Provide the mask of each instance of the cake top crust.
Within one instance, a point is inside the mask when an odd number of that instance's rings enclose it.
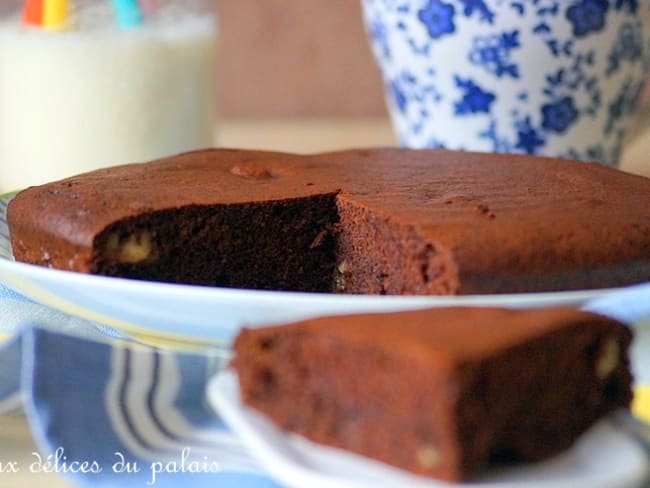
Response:
[[[7,214],[12,234],[73,250],[72,269],[80,269],[92,260],[93,239],[112,224],[145,214],[188,207],[242,205],[273,201],[284,201],[319,195],[337,195],[338,202],[371,212],[389,224],[411,229],[437,252],[461,264],[457,274],[476,293],[514,289],[519,275],[544,274],[563,286],[572,282],[569,273],[583,273],[594,288],[604,275],[617,277],[608,283],[637,282],[650,276],[650,179],[594,164],[529,156],[388,148],[354,150],[308,155],[226,149],[196,151],[160,160],[103,169],[25,190],[12,200]],[[508,276],[499,276],[494,270],[508,270]],[[531,289],[547,289],[543,286],[532,284]]]
[[[476,361],[495,355],[506,349],[518,346],[569,327],[589,327],[592,332],[595,328],[599,328],[604,337],[611,336],[615,341],[629,343],[632,335],[628,327],[612,319],[592,313],[569,308],[545,308],[521,310],[485,307],[445,307],[403,312],[363,314],[317,318],[286,325],[273,326],[259,329],[246,329],[242,334],[267,338],[288,334],[305,335],[357,347],[369,347],[388,354],[395,352],[408,357],[417,358],[443,366],[454,367],[459,364]]]
[[[147,163],[137,163],[103,169],[26,190],[11,205],[17,221],[22,213],[36,225],[43,226],[55,215],[75,216],[74,230],[79,233],[90,227],[93,235],[108,223],[149,210],[171,209],[191,205],[235,204],[297,198],[326,193],[337,193],[360,204],[425,229],[453,228],[470,234],[479,229],[489,234],[492,227],[531,228],[548,225],[557,227],[580,220],[580,227],[592,229],[624,227],[634,223],[650,226],[650,212],[647,205],[650,194],[650,179],[625,173],[595,164],[529,156],[383,148],[305,155],[259,151],[216,149],[191,152]],[[49,227],[54,234],[69,235],[70,229],[61,229],[55,220]]]

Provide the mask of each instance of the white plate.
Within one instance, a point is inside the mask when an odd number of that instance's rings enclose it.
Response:
[[[171,341],[189,343],[205,342],[228,343],[243,325],[251,327],[298,320],[315,316],[367,312],[399,311],[418,308],[448,306],[499,306],[510,307],[579,306],[588,300],[612,291],[611,289],[563,292],[445,297],[419,296],[383,296],[280,292],[180,285],[87,275],[20,263],[13,260],[5,216],[7,198],[0,199],[0,281],[20,293],[36,301],[74,315],[113,327],[149,342]]]
[[[241,326],[258,326],[297,320],[327,314],[331,315],[364,312],[394,311],[441,306],[475,306],[536,307],[561,305],[578,306],[590,299],[612,291],[604,290],[530,294],[445,297],[344,295],[263,291],[192,286],[151,282],[96,276],[51,269],[0,258],[0,280],[11,288],[36,301],[75,315],[140,336],[160,335],[172,340],[188,342],[195,340],[231,340]]]
[[[641,446],[606,420],[592,427],[570,450],[547,461],[493,472],[471,483],[456,485],[416,476],[381,463],[341,450],[315,444],[301,437],[280,430],[264,417],[241,403],[236,374],[228,370],[219,374],[210,381],[207,392],[209,402],[234,432],[246,443],[253,454],[277,481],[288,486],[318,488],[372,488],[395,487],[432,488],[455,486],[482,488],[606,488],[639,487],[648,474],[648,462]]]

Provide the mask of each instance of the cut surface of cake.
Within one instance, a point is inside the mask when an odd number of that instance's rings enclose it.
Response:
[[[381,294],[476,294],[600,288],[643,282],[650,278],[650,180],[593,164],[525,156],[466,153],[435,150],[374,149],[310,155],[219,149],[188,153],[156,161],[104,169],[26,190],[11,200],[7,216],[16,260],[67,270],[149,280],[258,289]]]
[[[578,437],[603,416],[629,404],[632,396],[628,352],[632,332],[624,325],[599,315],[567,309],[539,309],[522,311],[486,308],[445,308],[409,312],[325,317],[287,325],[243,330],[235,341],[232,365],[239,378],[241,398],[249,406],[265,414],[280,427],[323,444],[349,450],[422,475],[453,481],[467,480],[491,466],[541,460],[569,448]]]

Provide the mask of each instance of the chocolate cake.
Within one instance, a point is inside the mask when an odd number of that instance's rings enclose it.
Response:
[[[263,289],[382,294],[466,294],[578,289],[623,285],[650,280],[650,180],[593,164],[523,156],[398,149],[359,150],[304,156],[278,153],[219,149],[194,152],[152,162],[104,169],[22,191],[10,204],[7,216],[16,260],[68,270],[149,280]]]
[[[627,351],[632,335],[626,327],[603,316],[567,309],[546,309],[523,311],[483,308],[449,308],[387,314],[328,317],[282,326],[243,330],[235,341],[233,366],[238,374],[242,401],[271,418],[279,426],[317,442],[349,450],[416,473],[452,481],[466,480],[493,465],[540,460],[570,447],[577,437],[603,416],[631,402],[631,379]]]

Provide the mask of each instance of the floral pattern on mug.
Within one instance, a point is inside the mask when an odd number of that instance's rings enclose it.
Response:
[[[395,128],[403,145],[413,147],[447,147],[453,149],[536,154],[597,161],[612,165],[618,162],[624,137],[650,65],[650,3],[637,0],[362,0],[368,33],[386,84],[387,100]]]

